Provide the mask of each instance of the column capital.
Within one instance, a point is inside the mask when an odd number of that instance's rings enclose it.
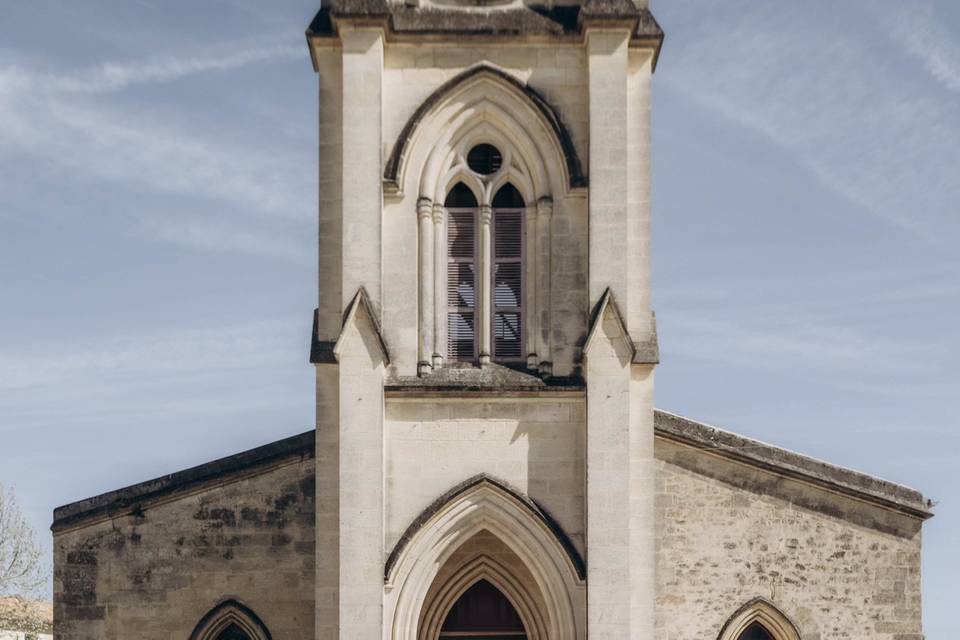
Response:
[[[481,224],[490,224],[492,217],[492,206],[488,204],[484,204],[479,206],[479,220]]]
[[[417,200],[417,214],[418,218],[423,219],[432,217],[434,208],[433,202],[430,198],[422,197]]]
[[[438,202],[433,204],[432,213],[433,221],[438,224],[443,222],[444,217],[446,212],[446,209],[444,205]]]

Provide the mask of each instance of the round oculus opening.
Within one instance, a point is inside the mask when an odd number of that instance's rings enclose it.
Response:
[[[467,164],[470,169],[475,172],[482,175],[489,175],[495,173],[501,168],[503,161],[502,155],[498,149],[492,145],[484,143],[475,146],[469,152],[467,156]]]

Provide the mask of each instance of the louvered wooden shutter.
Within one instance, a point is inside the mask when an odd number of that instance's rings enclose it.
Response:
[[[523,297],[524,224],[522,209],[495,209],[494,214],[493,315],[493,355],[496,360],[505,362],[522,360],[525,355],[523,351]]]
[[[448,358],[455,361],[473,361],[477,355],[476,307],[476,236],[475,232],[476,214],[475,210],[453,209],[448,211],[447,222],[447,301],[448,309],[447,344]]]

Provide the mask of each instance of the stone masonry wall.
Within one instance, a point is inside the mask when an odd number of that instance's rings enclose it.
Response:
[[[391,549],[411,522],[436,499],[458,484],[480,473],[486,473],[529,495],[560,524],[580,552],[584,552],[584,510],[585,400],[581,397],[555,399],[509,398],[497,400],[388,400],[386,406],[386,553]]]
[[[657,439],[657,640],[700,640],[717,638],[725,622],[745,604],[758,596],[770,600],[797,626],[803,640],[921,640],[920,563],[920,521],[726,460],[707,453]]]
[[[185,640],[202,617],[221,601],[230,597],[244,603],[260,617],[276,639],[314,639],[314,460],[310,458],[279,466],[260,474],[145,509],[138,513],[55,534],[54,616],[56,640],[136,639],[141,640]]]

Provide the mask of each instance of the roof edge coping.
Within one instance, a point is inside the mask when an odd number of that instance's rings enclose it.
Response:
[[[924,520],[933,517],[932,503],[917,490],[782,448],[662,410],[655,409],[655,435],[680,442],[783,475],[804,481]]]
[[[315,454],[315,429],[306,432],[193,467],[61,506],[55,509],[51,530],[56,533],[91,520],[131,513],[147,504],[155,502],[167,496],[197,488],[209,483],[221,483],[259,468],[266,467],[290,458],[312,458]]]

